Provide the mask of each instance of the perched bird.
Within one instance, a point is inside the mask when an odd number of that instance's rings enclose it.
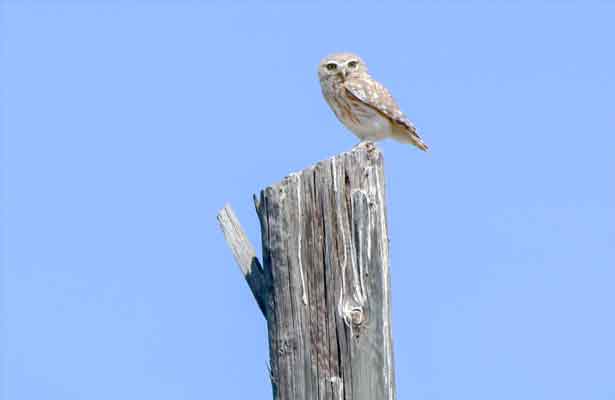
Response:
[[[390,137],[404,143],[410,143],[425,151],[429,148],[419,136],[414,125],[401,111],[398,105],[385,87],[369,75],[366,65],[362,59],[353,53],[335,53],[324,58],[319,64],[318,73],[322,91],[325,99],[334,112],[338,119],[362,141],[375,141]]]

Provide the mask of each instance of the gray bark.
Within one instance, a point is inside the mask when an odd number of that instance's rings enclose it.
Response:
[[[390,312],[389,263],[383,161],[380,151],[371,143],[364,143],[353,149],[287,177],[281,182],[263,190],[255,202],[261,226],[263,253],[262,267],[230,208],[226,206],[218,217],[230,247],[267,321],[269,340],[272,385],[275,400],[366,400],[395,399],[395,390]]]

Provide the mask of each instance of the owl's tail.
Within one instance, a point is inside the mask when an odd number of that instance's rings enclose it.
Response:
[[[408,143],[414,145],[423,151],[427,151],[429,148],[427,144],[423,141],[412,124],[409,126],[396,126],[397,129],[393,129],[393,138],[403,143]]]
[[[427,144],[423,142],[421,138],[417,135],[411,139],[411,143],[413,144],[423,151],[428,151],[429,148]]]

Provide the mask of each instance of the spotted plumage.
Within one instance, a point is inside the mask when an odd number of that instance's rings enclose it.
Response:
[[[402,142],[413,144],[422,150],[427,151],[428,147],[419,136],[414,125],[401,111],[399,107],[387,89],[369,75],[367,67],[361,58],[351,53],[337,53],[325,57],[320,63],[318,73],[322,91],[325,99],[341,122],[358,137],[363,141],[375,141],[390,137]]]

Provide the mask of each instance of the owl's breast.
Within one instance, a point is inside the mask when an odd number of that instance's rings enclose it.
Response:
[[[362,105],[353,109],[356,117],[347,121],[342,121],[346,126],[362,140],[377,141],[385,138],[391,136],[391,124],[388,119],[378,112],[366,106]]]

